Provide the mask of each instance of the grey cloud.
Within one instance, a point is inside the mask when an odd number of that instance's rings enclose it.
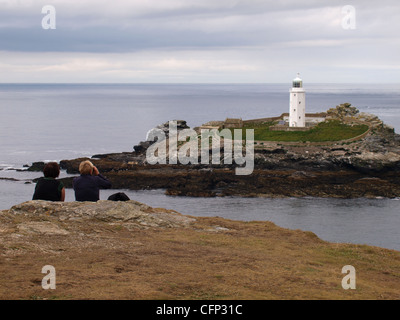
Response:
[[[295,41],[300,37],[304,39],[335,38],[342,36],[339,27],[334,33],[328,25],[307,18],[310,13],[308,10],[317,9],[323,10],[328,5],[320,1],[285,1],[284,3],[273,1],[224,1],[225,6],[196,6],[192,0],[192,5],[162,10],[156,8],[140,13],[135,12],[134,7],[129,7],[125,13],[121,10],[108,13],[96,8],[91,11],[89,7],[74,11],[63,2],[57,7],[57,30],[41,30],[40,25],[42,17],[38,5],[19,13],[14,10],[10,16],[7,12],[0,14],[1,25],[5,26],[0,28],[0,50],[46,51],[124,52],[152,48],[166,48],[170,47],[185,48],[252,46],[263,45],[276,42]]]
[[[274,73],[274,79],[282,74],[284,78],[290,77],[296,68],[308,69],[315,77],[323,77],[319,69],[337,77],[342,73],[354,74],[349,68],[356,67],[358,76],[367,72],[360,66],[371,66],[376,74],[390,74],[391,79],[397,76],[389,67],[399,65],[400,43],[398,37],[400,8],[395,0],[367,1],[354,2],[357,12],[357,30],[344,30],[341,26],[341,6],[348,5],[347,1],[294,0],[282,1],[248,0],[146,0],[118,0],[114,1],[98,0],[74,1],[52,0],[57,12],[57,30],[45,30],[41,29],[41,6],[49,3],[44,0],[33,1],[20,10],[16,7],[5,8],[0,0],[0,52],[20,52],[19,61],[29,61],[26,57],[34,53],[36,63],[41,65],[38,56],[54,52],[56,57],[62,57],[67,69],[71,66],[65,58],[72,55],[75,59],[81,53],[88,53],[92,56],[103,56],[109,62],[113,62],[113,54],[125,56],[121,68],[110,67],[109,74],[116,75],[115,79],[138,69],[147,74],[163,74],[167,77],[173,77],[174,66],[162,70],[160,66],[165,56],[177,62],[177,74],[190,75],[204,69],[204,57],[215,66],[203,74],[207,78],[210,72],[215,78],[232,79],[232,71],[237,64],[237,79],[263,79],[268,72]],[[7,65],[10,70],[19,63],[10,60]],[[189,67],[194,62],[200,62],[198,69]],[[226,60],[228,64],[219,70],[218,66]],[[135,63],[130,64],[130,54],[136,58]],[[148,64],[143,63],[150,54],[152,58]],[[48,65],[59,65],[55,59]],[[61,75],[64,69],[55,67]],[[97,80],[97,74],[92,73],[92,77]]]
[[[57,30],[44,30],[39,26],[42,18],[38,4],[19,13],[14,10],[11,15],[0,14],[0,49],[12,51],[49,51],[124,52],[155,48],[208,48],[260,46],[289,41],[320,39],[337,39],[343,37],[343,31],[338,24],[334,29],[328,21],[317,20],[319,11],[336,10],[335,15],[340,20],[339,6],[333,1],[327,3],[319,1],[287,1],[283,2],[269,1],[224,1],[222,6],[195,5],[193,1],[187,2],[192,4],[174,8],[147,10],[137,13],[131,5],[124,13],[123,6],[116,11],[107,13],[98,8],[85,7],[73,10],[65,2],[55,5],[57,10]],[[375,29],[365,27],[353,32],[353,37],[363,37],[372,35],[382,36],[379,27]],[[370,15],[371,6],[364,4],[367,18],[377,19]],[[337,6],[326,10],[329,4]],[[360,25],[364,21],[359,17]],[[360,14],[364,11],[360,9]]]

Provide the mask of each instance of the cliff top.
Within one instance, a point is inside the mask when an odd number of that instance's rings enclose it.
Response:
[[[122,202],[100,201],[96,203],[55,203],[40,201],[30,201],[0,212],[0,283],[0,299],[396,299],[400,298],[400,252],[362,245],[333,244],[320,240],[314,233],[280,228],[270,222],[244,222],[227,220],[220,218],[204,218],[185,216],[170,210],[153,208],[134,201]],[[357,281],[356,290],[344,290],[340,284],[344,276],[341,271],[346,264],[356,267]],[[41,271],[44,265],[52,265],[56,270],[56,290],[42,290],[41,283],[44,276]]]

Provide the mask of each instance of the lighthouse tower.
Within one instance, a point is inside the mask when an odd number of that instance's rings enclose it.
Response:
[[[293,80],[293,84],[290,90],[290,102],[289,123],[289,127],[305,127],[305,90],[303,89],[303,85],[302,80],[297,73],[297,77]]]

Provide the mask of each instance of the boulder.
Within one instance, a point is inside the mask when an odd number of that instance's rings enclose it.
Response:
[[[14,206],[7,212],[14,215],[30,216],[34,220],[40,221],[31,221],[19,227],[22,231],[32,232],[60,234],[68,234],[61,227],[57,225],[57,219],[59,222],[70,221],[86,221],[95,220],[109,223],[124,222],[127,226],[140,228],[157,227],[163,228],[182,227],[188,226],[196,221],[194,218],[186,216],[172,210],[152,208],[142,203],[133,200],[121,202],[102,200],[95,202],[53,202],[37,200],[25,202]],[[49,218],[51,218],[52,222],[48,222]]]
[[[327,110],[327,116],[334,119],[342,119],[345,117],[352,117],[358,114],[359,110],[355,107],[351,106],[351,104],[349,103],[344,103],[339,105],[334,108]]]
[[[45,164],[44,162],[33,162],[31,166],[30,166],[25,170],[29,171],[38,172],[42,172],[44,168]]]

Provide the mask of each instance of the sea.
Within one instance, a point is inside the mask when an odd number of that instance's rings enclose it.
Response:
[[[289,84],[0,84],[0,210],[8,209],[14,205],[31,199],[35,185],[30,180],[40,177],[42,173],[21,171],[28,165],[38,161],[58,161],[107,153],[132,151],[134,145],[146,139],[147,132],[156,126],[171,120],[186,120],[189,127],[195,127],[212,120],[224,120],[228,117],[233,118],[251,119],[276,116],[289,110]],[[270,221],[284,228],[312,231],[323,240],[340,243],[366,244],[400,251],[400,199],[362,199],[288,198],[279,199],[230,197],[220,198],[177,197],[165,195],[164,190],[131,191],[122,189],[130,198],[155,207],[163,207],[194,216],[217,216],[229,219],[247,221]],[[305,84],[307,113],[321,112],[345,102],[350,103],[361,111],[374,114],[400,133],[400,84]],[[73,189],[66,189],[66,201],[74,201]],[[117,190],[101,190],[101,199],[105,199]],[[69,176],[66,172],[62,172],[61,177]]]

